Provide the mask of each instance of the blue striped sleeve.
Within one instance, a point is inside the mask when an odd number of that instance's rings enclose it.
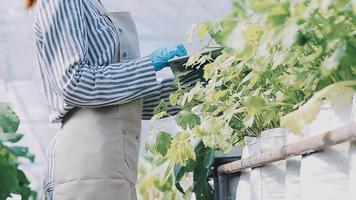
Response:
[[[181,107],[179,106],[174,106],[170,105],[169,100],[169,95],[176,91],[176,89],[174,86],[174,79],[164,79],[161,83],[160,85],[161,87],[159,95],[145,97],[144,99],[143,106],[143,112],[142,119],[146,120],[150,120],[153,117],[155,108],[159,105],[160,101],[162,100],[166,101],[168,105],[168,109],[167,116],[173,116],[177,114],[177,113],[181,111]],[[178,77],[180,84],[190,88],[194,86],[196,82],[200,81],[200,75],[198,71],[194,70],[184,76]]]
[[[37,45],[37,54],[40,58],[40,64],[45,66],[43,72],[48,79],[51,87],[57,95],[61,97],[65,103],[71,106],[82,107],[99,107],[109,105],[125,103],[134,100],[149,96],[156,96],[160,94],[161,87],[156,81],[156,74],[150,60],[146,57],[123,63],[112,64],[104,66],[98,66],[90,65],[88,59],[88,28],[85,22],[86,7],[83,0],[43,0],[39,6],[38,11],[37,22],[42,34],[40,45]]]
[[[161,85],[160,93],[157,95],[145,97],[143,103],[143,110],[142,119],[147,120],[149,120],[153,117],[155,108],[159,105],[160,101],[163,100],[167,102],[169,106],[168,109],[168,113],[169,115],[173,115],[177,114],[180,110],[181,109],[177,106],[170,106],[169,103],[169,97],[171,93],[175,92],[176,89],[173,87],[174,79],[166,79],[161,82],[160,87]]]

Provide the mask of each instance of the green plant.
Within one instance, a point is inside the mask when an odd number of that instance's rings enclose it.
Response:
[[[16,194],[21,195],[22,199],[27,200],[31,198],[36,200],[36,193],[30,189],[29,185],[30,183],[23,171],[20,168],[20,163],[18,159],[19,157],[23,157],[33,162],[34,160],[34,155],[29,152],[28,148],[12,145],[18,141],[24,136],[17,132],[19,125],[20,121],[17,115],[12,111],[10,107],[5,104],[0,102],[0,200],[4,200],[11,196],[11,194]]]
[[[195,30],[202,40],[209,33],[219,45],[225,47],[224,53],[213,62],[204,66],[204,77],[208,83],[197,83],[193,88],[177,84],[177,92],[171,95],[169,104],[178,105],[183,109],[175,118],[178,124],[183,130],[171,138],[171,143],[162,141],[161,130],[154,131],[153,135],[158,137],[148,144],[150,152],[154,155],[163,159],[165,164],[166,174],[161,181],[168,180],[166,176],[172,176],[179,190],[184,193],[179,184],[184,174],[193,172],[192,190],[195,194],[197,199],[212,199],[211,188],[207,183],[215,150],[229,151],[233,147],[242,143],[244,136],[258,136],[264,130],[278,127],[282,125],[292,129],[297,133],[303,124],[313,119],[318,111],[318,102],[326,97],[333,100],[340,106],[350,101],[356,84],[356,10],[354,1],[348,0],[240,0],[234,2],[234,11],[223,20],[218,22],[208,22],[195,26]],[[196,54],[187,62],[187,67],[198,66],[210,57]],[[294,112],[293,115],[287,115],[305,104],[302,112]],[[311,101],[312,103],[304,104],[320,91]],[[198,146],[192,145],[192,141],[196,141]],[[161,148],[170,153],[162,153]],[[296,116],[302,119],[293,121]],[[163,113],[159,113],[156,118],[161,117]]]

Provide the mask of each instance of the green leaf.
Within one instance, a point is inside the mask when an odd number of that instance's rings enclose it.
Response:
[[[191,160],[188,160],[185,166],[177,165],[174,166],[174,175],[176,179],[176,188],[183,194],[185,194],[185,192],[183,188],[181,187],[180,182],[185,174],[192,172],[193,172],[196,167],[197,163],[195,160],[189,159]]]
[[[214,161],[215,155],[215,150],[211,149],[212,148],[207,148],[207,149],[204,156],[203,164],[205,168],[209,169],[212,165]]]
[[[191,55],[188,60],[186,64],[184,65],[188,67],[189,66],[194,66],[199,60],[201,56],[201,53],[197,52],[197,53]]]
[[[214,63],[209,63],[208,65],[207,63],[204,67],[204,78],[207,80],[209,80],[212,76],[215,70],[216,66]]]
[[[154,114],[156,115],[160,113],[167,112],[168,110],[168,106],[164,99],[162,99],[159,104],[154,110]]]
[[[356,45],[352,45],[351,42],[347,44],[345,55],[342,58],[340,62],[340,66],[338,67],[345,67],[347,69],[353,68],[354,70],[356,67],[356,56],[353,55],[356,55]],[[355,70],[353,74],[356,74],[356,72]]]
[[[179,192],[181,192],[184,196],[185,192],[180,183],[178,181],[175,185]]]
[[[167,152],[171,145],[172,137],[169,133],[162,131],[158,134],[156,141],[156,144],[155,148],[158,153],[163,156],[164,156],[168,153]]]
[[[177,123],[181,128],[186,129],[187,127],[192,128],[197,125],[200,125],[201,121],[199,116],[191,112],[190,112],[183,110],[175,117],[175,119]]]
[[[16,133],[0,133],[0,141],[3,142],[8,142],[15,143],[22,139],[23,135],[24,134]]]
[[[214,100],[220,101],[224,101],[227,100],[230,94],[230,91],[228,90],[220,90],[222,91],[217,91],[216,94],[215,92],[213,96]]]
[[[27,158],[31,161],[33,162],[35,157],[34,154],[33,154],[30,152],[28,147],[12,146],[13,147],[8,147],[9,151],[13,154],[18,157],[22,157]]]
[[[28,185],[30,184],[30,182],[27,178],[23,171],[19,170],[17,170],[18,179],[19,183],[21,186]]]
[[[7,142],[15,143],[19,141],[23,136],[22,134],[16,132],[19,126],[20,121],[17,115],[12,111],[10,107],[0,102],[0,199],[6,199],[12,195],[10,194],[19,194],[23,200],[29,200],[31,196],[33,200],[36,198],[35,194],[29,186],[30,183],[27,178],[23,171],[19,170],[18,167],[19,164],[18,157],[24,157],[30,159],[33,163],[34,159],[34,155],[29,152],[28,148],[24,147],[12,146],[6,146]]]
[[[352,103],[353,95],[354,94],[356,90],[350,87],[341,87],[336,89],[335,89],[327,94],[326,99],[330,101],[334,107],[334,108],[338,109],[344,107],[344,106]],[[356,87],[356,84],[355,85]]]
[[[184,175],[185,174],[191,172],[193,172],[197,164],[196,160],[189,159],[186,164],[185,166],[177,165],[174,166],[174,173],[176,178],[176,182],[179,182]]]
[[[16,167],[13,166],[8,163],[4,158],[0,157],[0,199],[4,200],[11,196],[11,194],[18,185],[17,175],[17,171]]]
[[[175,165],[174,168],[174,174],[176,178],[176,183],[179,183],[182,178],[186,172],[186,170],[185,166],[177,165]]]
[[[263,98],[258,96],[249,96],[247,97],[246,97],[244,102],[250,116],[253,116],[261,112],[266,104]]]
[[[17,115],[13,112],[11,108],[5,104],[0,102],[0,134],[1,132],[6,133],[12,133],[16,132],[19,126],[20,121]]]
[[[32,191],[31,194],[31,196],[32,200],[34,200],[38,199],[38,197],[37,199],[38,195],[36,191]]]
[[[167,115],[167,111],[163,111],[161,112],[156,114],[152,117],[152,121],[160,119]]]
[[[172,141],[171,146],[167,153],[167,157],[170,161],[170,163],[176,164],[184,166],[190,159],[195,160],[196,156],[194,152],[194,149],[190,143],[190,135],[187,131],[183,131],[174,136]]]
[[[258,1],[250,1],[251,7],[253,9],[258,12],[265,11],[269,10],[274,4],[275,6],[275,1],[273,0],[260,0]]]
[[[286,4],[279,4],[275,6],[271,9],[271,12],[269,14],[269,20],[274,26],[283,25],[287,20],[289,16],[289,5],[285,3]]]
[[[172,186],[173,188],[173,182],[174,178],[171,174],[165,182],[157,182],[158,184],[156,185],[160,191],[164,192],[171,191]]]
[[[346,47],[346,41],[341,41],[339,47],[335,50],[333,54],[332,54],[327,58],[325,59],[321,65],[321,70],[323,75],[326,76],[326,75],[330,75],[331,71],[337,69],[343,56],[345,55]]]
[[[180,94],[177,92],[170,94],[169,98],[170,102],[170,103],[172,106],[176,106],[177,104],[178,98]]]
[[[208,117],[206,117],[202,122],[200,126],[198,126],[194,127],[192,131],[193,135],[199,138],[201,138],[204,144],[205,145],[213,149],[221,149],[225,151],[230,149],[232,145],[229,141],[233,132],[232,128],[226,125],[226,121],[218,118]]]
[[[208,28],[207,24],[200,24],[198,28],[198,33],[200,40],[203,40],[206,36],[208,32]]]
[[[213,195],[213,190],[211,186],[209,184],[207,179],[198,179],[198,180],[194,182],[194,192],[196,195],[196,199],[199,200],[214,200]],[[203,171],[197,171],[198,176],[200,176],[205,177],[202,175],[198,175],[205,172]]]
[[[22,199],[27,200],[33,195],[33,190],[32,192],[29,186],[30,182],[27,178],[23,171],[19,170],[17,170],[18,180],[19,184],[19,188],[16,189],[14,193],[17,194],[21,195]],[[33,199],[35,199],[34,197]]]
[[[16,194],[19,194],[23,200],[29,200],[30,198],[33,194],[32,190],[28,187],[22,187],[16,191]]]
[[[207,167],[201,164],[200,165],[198,164],[194,170],[194,178],[193,191],[195,192],[197,200],[213,200],[213,190],[209,184],[208,182],[208,178],[211,173],[211,169],[209,165],[209,167]],[[195,153],[197,156],[197,163],[204,163],[204,160],[206,156],[206,154],[209,154],[210,150],[209,148],[206,148],[202,142],[200,142],[195,149]]]
[[[304,64],[309,63],[315,60],[321,56],[323,52],[323,47],[319,46],[312,54],[305,56],[301,58],[300,58],[299,62],[302,64]]]
[[[305,124],[309,124],[314,120],[319,112],[322,101],[325,100],[331,101],[333,105],[337,108],[343,107],[344,106],[352,101],[352,95],[355,90],[351,87],[356,87],[356,81],[343,81],[330,85],[322,90],[314,94],[314,96],[308,101],[296,110],[286,115],[281,118],[281,126],[287,128],[291,131],[295,133],[301,133],[302,128]]]

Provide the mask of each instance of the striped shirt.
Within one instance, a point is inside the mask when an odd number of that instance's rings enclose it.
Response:
[[[157,84],[155,71],[149,58],[145,57],[122,63],[112,63],[119,44],[118,35],[109,17],[101,12],[88,0],[41,0],[37,7],[35,23],[36,50],[44,92],[48,103],[51,114],[50,121],[55,122],[61,122],[65,114],[70,110],[76,107],[89,107],[93,108],[126,103],[134,100],[143,98],[144,102],[142,119],[151,119],[154,109],[159,103],[161,99],[168,99],[169,94],[174,91],[172,84],[174,79],[167,79]],[[176,107],[169,107],[169,114],[175,114],[180,110]]]

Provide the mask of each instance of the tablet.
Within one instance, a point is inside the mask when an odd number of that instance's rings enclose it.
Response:
[[[177,77],[187,74],[191,71],[192,71],[192,68],[186,68],[185,64],[188,62],[190,55],[187,56],[175,58],[169,61],[169,63],[168,63],[174,74]],[[202,55],[207,55],[211,54],[211,58],[214,60],[219,56],[223,53],[222,52],[223,48],[212,48],[214,49],[210,49],[207,51],[202,52]],[[203,63],[202,67],[204,65]],[[206,64],[209,62],[205,63]]]

